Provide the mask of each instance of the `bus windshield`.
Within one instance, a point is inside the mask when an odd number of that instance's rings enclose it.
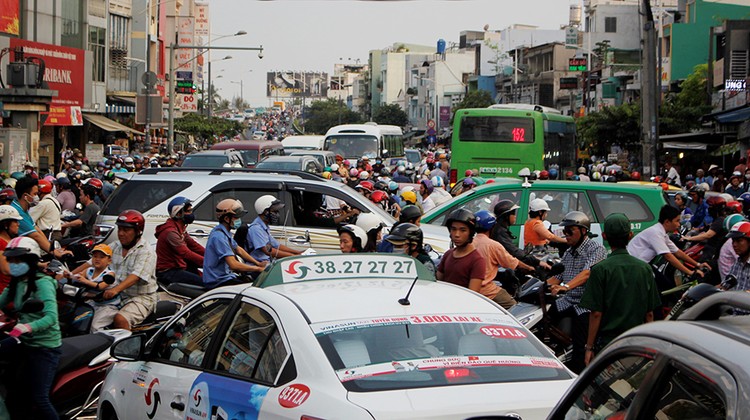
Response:
[[[463,119],[459,136],[461,141],[480,142],[501,142],[534,143],[534,120],[531,118],[507,117],[503,116],[470,116]]]
[[[373,159],[378,157],[379,151],[378,149],[379,145],[378,138],[371,135],[345,134],[347,135],[333,135],[326,137],[325,142],[324,149],[348,158],[359,158],[366,156]]]

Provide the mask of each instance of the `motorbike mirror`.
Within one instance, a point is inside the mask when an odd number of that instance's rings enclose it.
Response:
[[[103,276],[103,282],[109,285],[114,284],[115,280],[115,277],[112,275],[107,275]]]
[[[565,270],[565,266],[561,263],[555,263],[551,268],[550,272],[550,276],[555,276],[559,274],[562,274]]]
[[[738,282],[738,280],[735,276],[730,274],[726,276],[724,281],[720,284],[721,289],[726,290],[730,290],[736,287]]]
[[[38,299],[27,299],[23,304],[21,308],[20,312],[25,313],[35,313],[43,311],[44,307],[44,303]]]
[[[433,249],[430,244],[424,244],[423,247],[424,252],[429,254],[430,253],[434,250]]]

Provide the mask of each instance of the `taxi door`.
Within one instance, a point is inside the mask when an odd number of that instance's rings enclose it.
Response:
[[[194,381],[203,371],[204,357],[226,312],[232,307],[232,296],[214,296],[189,307],[172,320],[168,327],[161,330],[151,341],[149,360],[135,365],[132,384],[128,384],[129,392],[124,392],[124,404],[122,412],[125,418],[140,419],[185,419],[188,405],[188,394]]]

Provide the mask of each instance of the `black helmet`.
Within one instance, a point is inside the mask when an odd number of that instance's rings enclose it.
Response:
[[[384,181],[380,180],[376,182],[375,181],[374,188],[377,190],[384,191],[388,191],[388,183]]]
[[[705,190],[701,187],[698,185],[694,185],[696,186],[691,187],[689,191],[688,192],[689,194],[696,193],[699,198],[703,198],[705,194]]]
[[[399,222],[405,222],[410,223],[416,220],[422,216],[421,210],[415,205],[407,205],[402,208],[401,213],[399,217]]]
[[[421,230],[417,225],[410,223],[401,223],[394,227],[386,238],[390,243],[399,244],[403,242],[408,242],[411,244],[416,244],[419,249],[422,245],[423,239],[423,234]]]
[[[578,211],[574,211],[567,213],[560,223],[560,227],[577,226],[583,228],[590,232],[591,223],[589,217],[585,213]]]
[[[517,210],[520,207],[514,203],[510,200],[500,200],[495,206],[493,210],[494,214],[498,219],[502,219],[505,215],[509,214],[513,211]]]
[[[476,230],[476,216],[471,211],[462,208],[452,211],[446,220],[445,225],[450,230],[451,225],[453,221],[464,223],[469,227],[471,234],[472,238]]]

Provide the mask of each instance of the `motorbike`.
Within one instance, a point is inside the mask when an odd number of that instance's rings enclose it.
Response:
[[[61,354],[55,377],[50,393],[50,399],[61,418],[71,419],[87,413],[94,413],[98,400],[99,392],[109,367],[114,362],[110,357],[109,349],[114,343],[130,336],[132,332],[125,330],[110,330],[101,332],[62,339]],[[15,326],[17,319],[14,314],[5,313],[0,311],[0,344],[20,345],[20,340],[6,335]],[[24,303],[19,312],[41,312],[45,305],[40,301],[31,299]],[[13,362],[5,356],[0,363],[0,370],[5,378]],[[8,381],[3,381],[4,385],[2,391],[6,394]]]
[[[733,289],[737,285],[738,281],[736,277],[732,275],[728,275],[725,279],[719,286],[715,286],[704,283],[697,283],[692,285],[681,297],[671,309],[665,320],[676,320],[686,311],[704,298],[719,292]]]

